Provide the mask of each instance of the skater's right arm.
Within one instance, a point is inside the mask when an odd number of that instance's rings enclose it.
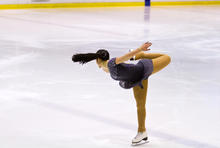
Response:
[[[116,57],[115,63],[118,64],[122,63],[129,60],[131,58],[135,55],[141,51],[146,51],[151,50],[147,48],[149,47],[153,44],[149,42],[147,42],[145,43],[141,46],[135,50],[132,51],[120,57]]]

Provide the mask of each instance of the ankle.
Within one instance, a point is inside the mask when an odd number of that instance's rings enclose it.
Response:
[[[146,132],[146,129],[142,129],[138,130],[138,133],[142,133]]]
[[[140,52],[138,52],[135,56],[135,60],[142,59],[143,57],[144,52],[142,51]]]

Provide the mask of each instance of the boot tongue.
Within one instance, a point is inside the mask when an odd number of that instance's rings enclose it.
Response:
[[[139,131],[135,137],[135,140],[140,134],[141,136],[141,131],[140,133]]]

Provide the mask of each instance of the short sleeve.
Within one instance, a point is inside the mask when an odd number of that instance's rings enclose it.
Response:
[[[115,67],[116,66],[116,62],[115,64],[116,57],[112,58],[111,58],[108,63],[108,67]]]

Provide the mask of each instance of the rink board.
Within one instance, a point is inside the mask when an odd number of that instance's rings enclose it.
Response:
[[[89,7],[115,7],[132,6],[143,6],[146,4],[143,2],[105,2],[101,3],[97,2],[98,3],[56,3],[38,4],[8,4],[0,5],[0,9],[17,9],[34,8],[66,8]]]
[[[49,0],[42,0],[22,1],[8,0],[6,1],[1,1],[0,4],[0,9],[18,9],[37,8],[68,8],[87,7],[119,7],[138,6],[160,6],[179,5],[220,5],[220,1],[206,1],[208,0],[200,1],[192,1],[184,0],[180,1],[172,0],[168,1],[164,0],[151,0],[153,1],[147,0],[146,1],[140,0],[121,0],[116,2],[110,0],[106,1],[100,0],[88,1],[84,0],[83,2],[79,0],[73,1],[75,0],[70,0],[62,1],[63,3],[58,2],[60,1],[53,0],[55,1]]]

